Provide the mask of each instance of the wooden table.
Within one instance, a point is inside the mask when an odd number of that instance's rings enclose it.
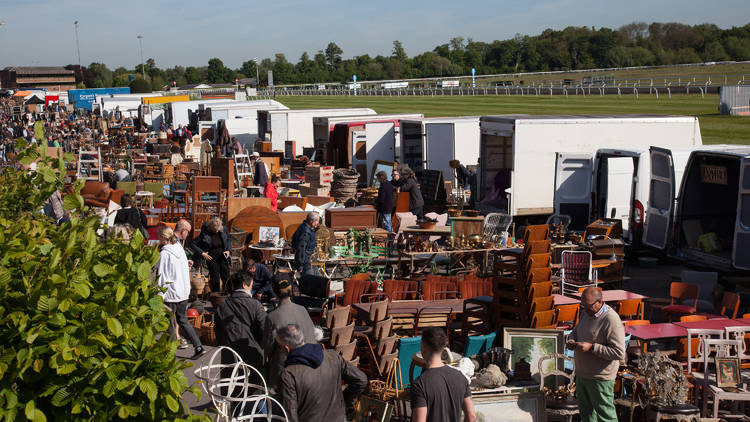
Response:
[[[443,300],[401,300],[391,301],[388,306],[388,312],[397,314],[410,313],[416,314],[423,309],[435,307],[444,308],[451,308],[451,316],[463,313],[463,299],[445,299]],[[351,306],[355,312],[355,317],[365,322],[369,317],[370,303],[356,303]]]
[[[283,250],[283,248],[279,247],[273,247],[261,246],[256,244],[252,244],[247,247],[250,250],[257,251],[260,255],[262,263],[269,264],[273,262],[273,255]]]
[[[435,252],[399,252],[399,261],[403,257],[404,259],[409,261],[409,274],[407,278],[411,276],[411,274],[415,273],[414,263],[415,259],[425,259],[426,263],[416,270],[416,272],[421,272],[425,270],[435,256],[440,255],[451,258],[451,271],[455,265],[455,267],[465,267],[464,261],[468,255],[481,253],[483,254],[482,263],[482,269],[486,270],[488,265],[489,253],[497,249],[464,249],[460,250],[446,250]]]
[[[405,233],[410,234],[434,235],[443,236],[450,236],[452,232],[451,226],[444,226],[437,225],[431,229],[424,229],[419,226],[409,226],[401,230]]]
[[[624,290],[602,290],[602,298],[604,302],[614,302],[624,300],[638,299],[641,300],[646,299],[649,297],[635,293]],[[575,292],[572,296],[581,297],[582,293]]]

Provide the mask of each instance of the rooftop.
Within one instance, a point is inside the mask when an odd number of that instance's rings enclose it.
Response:
[[[31,66],[27,67],[15,66],[10,67],[6,67],[3,71],[10,71],[15,72],[20,75],[26,74],[33,75],[47,74],[52,75],[64,74],[73,76],[75,71],[66,69],[60,66]]]

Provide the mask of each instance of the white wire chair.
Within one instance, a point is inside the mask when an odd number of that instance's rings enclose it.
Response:
[[[287,415],[281,404],[269,396],[267,384],[260,371],[244,362],[237,352],[230,347],[220,346],[211,355],[207,365],[201,365],[194,372],[196,377],[202,381],[201,385],[204,391],[210,396],[218,414],[218,421],[234,421],[257,420],[262,417],[269,421],[276,420],[287,421]],[[232,363],[221,363],[222,354],[231,357]],[[272,413],[274,408],[280,409],[281,415]]]
[[[510,215],[502,213],[490,213],[486,215],[484,225],[484,238],[493,241],[497,241],[506,233],[512,222],[512,218]]]

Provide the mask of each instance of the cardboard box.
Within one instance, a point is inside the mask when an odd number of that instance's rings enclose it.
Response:
[[[308,184],[300,184],[298,189],[299,189],[301,195],[305,197],[310,196],[328,196],[330,193],[330,186],[311,186]]]
[[[332,184],[334,166],[309,165],[305,167],[305,181],[315,187],[330,186],[331,182]]]

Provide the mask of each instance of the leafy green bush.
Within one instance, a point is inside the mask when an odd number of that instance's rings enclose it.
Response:
[[[63,187],[59,174],[64,174],[64,161],[41,158],[34,173],[7,169],[0,177],[0,339],[0,420],[28,420],[105,421],[128,418],[147,421],[201,420],[207,417],[189,416],[180,399],[186,389],[198,394],[196,387],[189,387],[183,372],[190,364],[175,360],[176,343],[165,333],[169,323],[159,291],[150,278],[151,269],[158,259],[158,253],[154,247],[145,247],[143,237],[138,234],[129,245],[117,240],[104,241],[96,234],[100,226],[96,217],[85,217],[83,200],[78,193],[83,183],[75,183],[75,194],[65,196],[64,205],[67,210],[77,210],[69,222],[56,226],[38,212],[51,193]],[[20,161],[27,164],[46,153],[44,145],[39,152],[34,146],[19,154]]]
[[[135,78],[130,84],[129,86],[132,93],[148,93],[152,92],[151,88],[151,84],[145,80],[141,78]]]

